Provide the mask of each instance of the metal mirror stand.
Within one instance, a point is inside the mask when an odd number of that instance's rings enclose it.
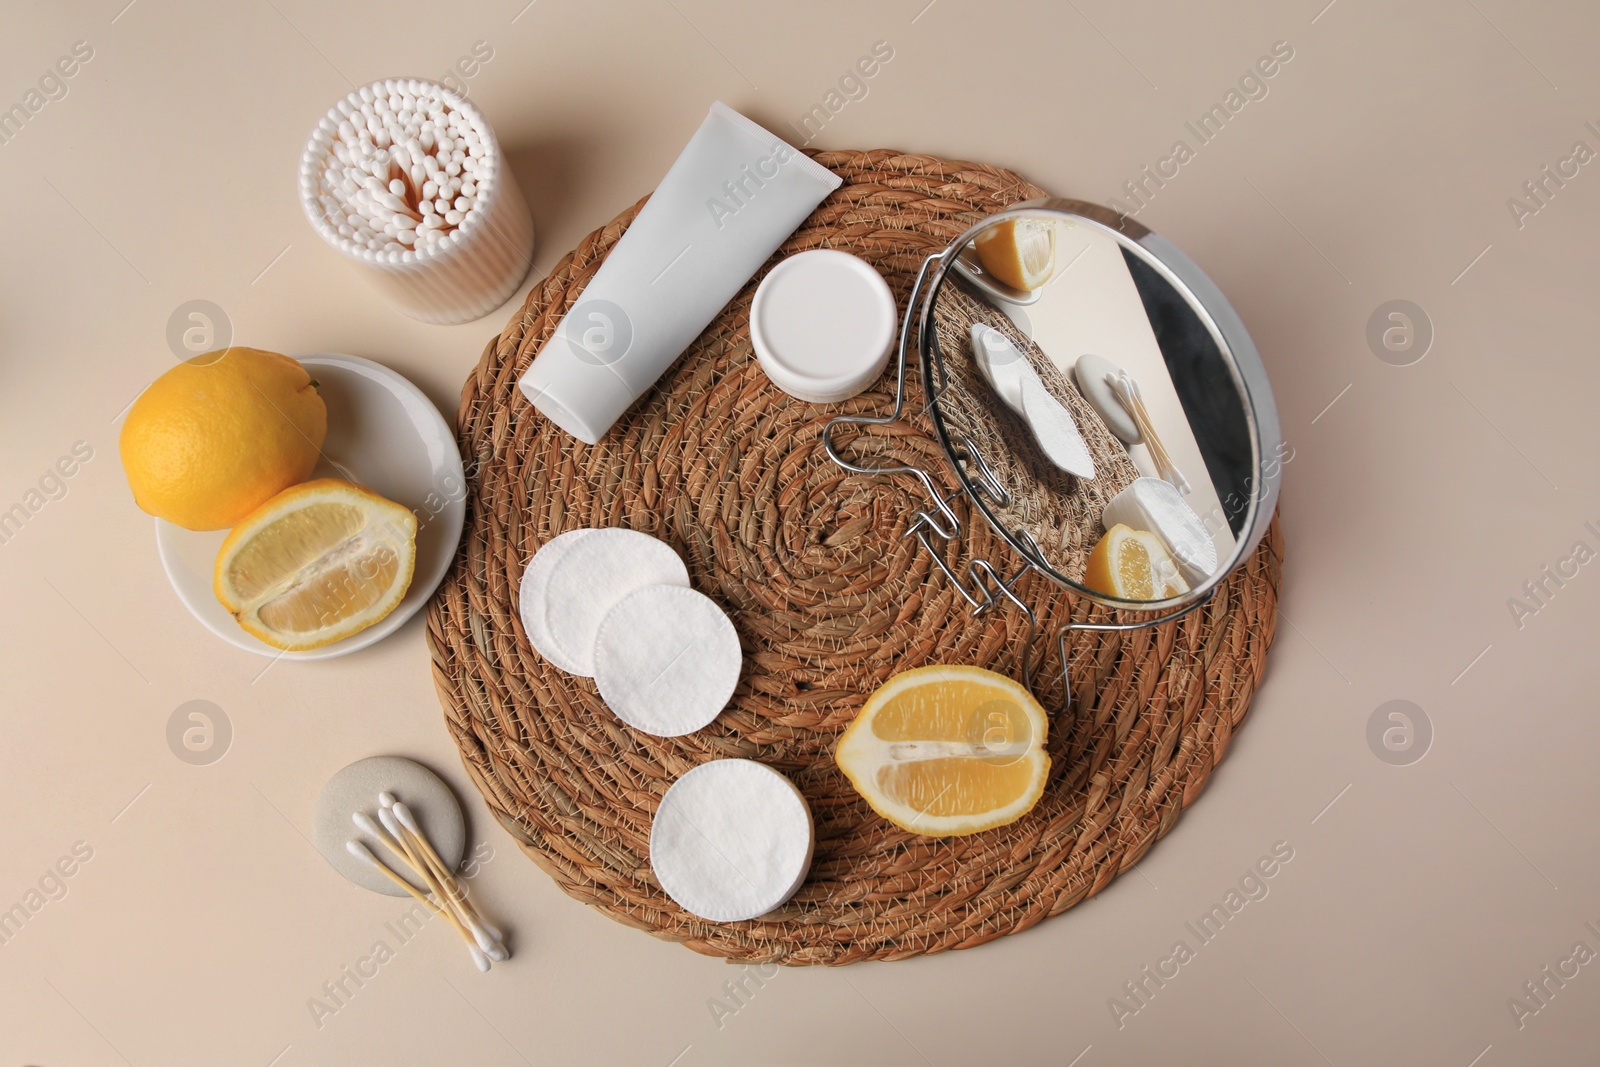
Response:
[[[901,324],[897,359],[894,408],[888,416],[837,416],[823,428],[822,441],[829,458],[848,472],[872,476],[911,475],[920,482],[930,503],[920,511],[904,536],[915,536],[929,556],[968,603],[976,620],[1008,602],[1023,612],[1029,623],[1022,659],[1022,682],[1032,691],[1032,653],[1039,626],[1034,610],[1016,593],[1016,583],[1036,567],[1025,558],[1020,568],[1008,578],[986,559],[974,559],[967,565],[965,578],[945,562],[940,543],[959,541],[963,522],[950,505],[962,496],[961,488],[943,496],[928,470],[908,465],[867,467],[846,460],[832,438],[836,428],[845,425],[864,427],[892,425],[901,419],[906,399],[906,373],[915,313],[922,300],[932,300],[933,293],[923,294],[929,276],[954,252],[948,249],[925,260],[915,280]],[[1111,632],[1135,631],[1180,619],[1206,605],[1215,593],[1215,584],[1205,595],[1175,611],[1140,621],[1111,623],[1069,622],[1058,628],[1055,639],[1060,659],[1065,699],[1062,712],[1071,710],[1072,690],[1068,667],[1067,636],[1072,631]],[[959,459],[970,465],[973,485],[1000,507],[1009,506],[1010,496],[969,437],[958,440]]]

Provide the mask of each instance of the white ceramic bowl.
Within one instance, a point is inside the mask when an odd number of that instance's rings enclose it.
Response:
[[[453,560],[464,524],[466,485],[463,465],[451,428],[428,398],[403,376],[373,361],[343,354],[319,353],[296,357],[317,381],[328,410],[328,431],[315,477],[337,477],[356,482],[413,510],[418,519],[417,555],[412,583],[398,607],[381,621],[354,635],[315,650],[290,653],[275,649],[244,631],[215,597],[213,586],[214,559],[228,531],[192,531],[155,519],[157,545],[164,570],[181,601],[208,630],[235,646],[265,656],[290,660],[319,660],[357,652],[394,632],[423,607]]]

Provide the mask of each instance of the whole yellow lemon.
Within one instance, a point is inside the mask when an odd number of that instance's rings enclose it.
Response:
[[[159,376],[131,406],[120,436],[121,459],[137,505],[147,512],[193,531],[229,528],[275,494],[308,478],[317,463],[327,424],[326,406],[304,366],[285,355],[247,348],[234,347],[192,358]]]

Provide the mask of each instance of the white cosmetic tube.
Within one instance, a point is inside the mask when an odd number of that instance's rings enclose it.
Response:
[[[644,394],[822,200],[842,183],[839,177],[739,113],[718,102],[520,380],[519,386],[534,406],[559,427],[586,443],[595,444],[640,395]]]

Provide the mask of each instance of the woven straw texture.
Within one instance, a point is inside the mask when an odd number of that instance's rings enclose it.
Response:
[[[946,417],[949,433],[968,438],[1011,495],[1010,503],[990,505],[1006,528],[1027,533],[1061,574],[1081,582],[1089,556],[1101,532],[1100,517],[1107,503],[1140,475],[1122,442],[1106,426],[1098,413],[1031,339],[1019,331],[1004,313],[974,296],[958,283],[946,286],[935,303],[934,322],[944,366],[938,408]],[[1059,468],[1043,453],[1025,419],[1007,406],[984,380],[974,360],[970,330],[977,321],[1001,331],[1019,348],[1053,398],[1069,411],[1095,464],[1095,479],[1086,482]]]
[[[964,948],[1025,929],[1097,892],[1141,857],[1198,794],[1248,709],[1273,631],[1281,549],[1277,529],[1204,609],[1179,622],[1127,634],[1077,634],[1069,652],[1073,706],[1051,716],[1051,777],[1041,803],[1018,823],[967,837],[929,840],[895,829],[860,800],[831,760],[832,744],[870,692],[898,671],[932,663],[972,663],[1016,676],[1027,622],[1014,608],[973,620],[966,604],[906,531],[925,501],[914,480],[848,476],[828,459],[818,437],[827,418],[845,412],[886,414],[892,407],[892,374],[847,404],[823,407],[792,401],[764,379],[745,332],[755,282],[748,284],[645,399],[596,447],[579,444],[532,411],[514,384],[638,210],[636,204],[565,256],[492,342],[463,388],[458,434],[470,474],[467,526],[459,559],[429,606],[428,639],[445,718],[467,768],[497,819],[568,894],[623,922],[704,953],[753,962],[842,964]],[[628,526],[667,540],[685,559],[695,586],[721,603],[737,626],[747,663],[733,701],[712,726],[684,738],[658,739],[632,732],[606,710],[592,682],[563,674],[532,651],[518,620],[517,590],[526,561],[553,535],[584,526]],[[756,921],[713,925],[683,912],[657,887],[647,859],[651,817],[668,785],[693,766],[721,757],[755,758],[790,776],[809,801],[816,824],[816,854],[808,881],[787,906]],[[840,248],[873,262],[904,302],[919,264],[983,215],[1041,192],[1012,173],[981,165],[880,151],[818,154],[845,181],[778,252]],[[859,436],[852,448],[943,471],[942,452],[922,416]],[[1038,610],[1043,635],[1069,620],[1111,617],[1030,575],[1018,589]],[[974,512],[964,541],[944,547],[952,566],[985,557],[1007,571],[1015,562]],[[1065,698],[1052,643],[1039,639],[1035,689],[1045,708],[1060,709]],[[914,375],[908,411],[923,411]]]

